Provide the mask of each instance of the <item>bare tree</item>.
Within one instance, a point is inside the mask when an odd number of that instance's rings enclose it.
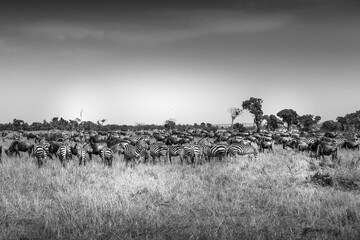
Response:
[[[243,110],[239,108],[233,107],[232,106],[229,110],[229,111],[231,115],[231,128],[233,128],[233,123],[236,118],[237,117],[241,114]]]

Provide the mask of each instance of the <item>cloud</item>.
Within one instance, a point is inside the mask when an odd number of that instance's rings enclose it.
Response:
[[[61,21],[62,22],[39,22],[25,23],[20,26],[15,26],[11,27],[13,31],[17,31],[28,37],[43,39],[51,41],[100,41],[112,43],[143,44],[158,44],[183,40],[205,36],[213,34],[226,34],[252,32],[269,31],[283,27],[291,22],[291,17],[284,15],[252,15],[241,13],[237,13],[226,11],[170,11],[165,12],[155,12],[138,15],[139,18],[133,18],[120,22],[119,21],[98,23],[87,22],[86,23]]]

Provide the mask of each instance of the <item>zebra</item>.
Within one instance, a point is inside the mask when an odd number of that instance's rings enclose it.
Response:
[[[157,159],[158,157],[160,162],[160,157],[163,156],[164,158],[164,162],[166,161],[168,154],[168,150],[169,150],[167,146],[164,143],[156,142],[152,144],[151,143],[149,153],[153,160],[153,164],[155,164],[156,157]]]
[[[223,156],[225,156],[226,150],[228,146],[228,144],[220,143],[216,143],[218,144],[213,145],[210,150],[211,152],[211,156],[214,157],[218,157],[221,162]]]
[[[47,152],[45,147],[42,145],[36,145],[34,149],[34,153],[33,153],[37,160],[37,162],[38,168],[42,167],[43,164],[43,160],[45,160],[47,156]]]
[[[114,153],[111,149],[107,147],[102,147],[104,148],[100,149],[100,156],[102,160],[103,163],[104,161],[105,166],[111,167],[112,166],[113,156],[114,158]]]
[[[172,162],[171,157],[179,156],[180,159],[183,164],[184,150],[184,146],[180,145],[172,145],[168,146],[168,155],[170,164]]]
[[[79,162],[79,166],[82,165],[83,162],[84,166],[86,165],[88,149],[88,145],[87,142],[84,146],[76,144],[74,147],[71,148],[72,154],[75,154],[78,158]]]
[[[132,145],[136,145],[136,143],[142,140],[148,141],[149,140],[149,136],[147,135],[133,135],[128,138],[128,139]]]
[[[147,149],[149,148],[148,144],[143,140],[141,140],[136,142],[135,146],[131,144],[124,142],[122,145],[124,153],[124,159],[127,167],[130,162],[130,164],[131,168],[135,167],[136,161],[141,161],[142,157],[144,160],[145,161],[147,161],[148,157]]]
[[[258,158],[259,154],[258,146],[257,144],[252,142],[248,143],[247,143],[241,142],[243,143],[236,143],[230,144],[226,150],[226,154],[227,156],[230,155],[234,156],[239,155],[244,155],[253,154],[255,158],[255,160]]]
[[[228,144],[226,143],[215,143],[214,145],[210,146],[204,146],[203,149],[203,155],[205,159],[205,160],[209,161],[214,157],[219,157],[217,158],[221,161],[222,159],[225,155],[226,150],[228,146]]]
[[[120,151],[121,147],[120,144],[116,144],[110,148],[108,147],[104,147],[101,149],[100,150],[100,156],[105,165],[106,166],[111,167],[112,165],[113,159],[116,152]]]
[[[193,143],[194,144],[188,144],[184,145],[184,154],[185,158],[190,157],[191,162],[194,166],[202,157],[206,156],[203,154],[208,151],[206,149],[209,147],[211,147],[211,144],[208,138],[204,137],[200,139],[197,144]]]
[[[200,158],[203,154],[202,148],[197,144],[186,144],[188,145],[184,145],[184,156],[187,161],[188,156],[189,157],[190,157],[191,162],[194,166],[196,163]]]
[[[63,166],[64,168],[65,166],[65,161],[69,160],[72,153],[71,154],[71,149],[69,145],[67,144],[62,144],[59,148],[57,152],[57,155],[60,161]]]

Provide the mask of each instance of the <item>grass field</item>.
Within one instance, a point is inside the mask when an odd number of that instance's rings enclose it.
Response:
[[[269,153],[262,154],[259,160],[250,160],[247,156],[221,162],[215,161],[198,166],[194,168],[189,165],[182,165],[178,162],[171,164],[139,165],[134,169],[126,168],[121,157],[117,157],[112,168],[104,167],[97,156],[85,166],[78,166],[78,160],[71,161],[66,168],[62,168],[58,160],[48,160],[43,168],[39,170],[34,160],[25,155],[20,159],[3,156],[3,162],[0,166],[0,239],[7,239],[360,239],[360,176],[358,162],[360,155],[358,151],[339,151],[340,161],[333,165],[324,164],[305,155],[276,147],[275,154]],[[311,178],[317,171],[318,177]]]

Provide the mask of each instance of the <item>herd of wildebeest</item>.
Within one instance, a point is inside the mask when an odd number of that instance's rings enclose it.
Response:
[[[21,157],[21,152],[27,152],[29,157],[35,157],[39,169],[45,163],[45,159],[59,159],[64,168],[71,159],[78,159],[80,166],[93,159],[93,155],[98,155],[102,163],[111,168],[115,154],[122,155],[126,165],[133,167],[141,163],[172,162],[172,157],[178,157],[184,163],[195,165],[213,161],[222,161],[229,157],[235,157],[239,155],[245,155],[254,156],[256,160],[262,154],[274,153],[274,145],[279,145],[291,151],[308,153],[310,157],[324,159],[324,156],[329,156],[333,160],[338,158],[338,149],[346,149],[359,150],[360,141],[358,141],[360,134],[352,132],[311,132],[313,133],[294,131],[270,131],[262,130],[258,132],[251,131],[241,132],[231,129],[219,129],[215,131],[208,131],[201,129],[190,129],[186,131],[169,130],[139,131],[135,132],[115,131],[111,132],[81,131],[64,132],[58,131],[36,132],[24,132],[2,131],[2,143],[12,141],[8,147],[0,146],[0,163],[3,150],[8,157]]]

